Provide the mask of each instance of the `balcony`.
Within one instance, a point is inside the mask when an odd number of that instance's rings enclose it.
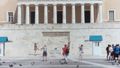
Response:
[[[102,3],[104,1],[102,0],[18,0],[18,3],[41,3],[39,4],[49,3],[47,4],[54,3],[52,4],[57,3]]]

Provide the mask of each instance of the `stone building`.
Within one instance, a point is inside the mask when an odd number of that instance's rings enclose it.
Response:
[[[119,44],[120,40],[120,29],[119,31],[120,27],[119,28],[120,22],[120,13],[119,0],[113,1],[115,0],[10,0],[12,1],[6,0],[0,0],[0,10],[1,8],[0,15],[0,36],[3,37],[7,37],[10,42],[6,42],[5,44],[1,43],[0,49],[1,51],[0,55],[3,57],[19,57],[23,58],[30,57],[35,57],[39,58],[42,54],[42,50],[38,50],[36,54],[34,54],[34,43],[37,43],[38,49],[42,48],[43,45],[47,45],[48,49],[48,55],[51,59],[51,57],[56,57],[56,53],[60,57],[61,55],[62,47],[69,42],[70,42],[70,56],[75,57],[79,57],[79,51],[78,47],[82,44],[84,45],[84,55],[85,57],[92,56],[105,56],[105,49],[108,44]]]

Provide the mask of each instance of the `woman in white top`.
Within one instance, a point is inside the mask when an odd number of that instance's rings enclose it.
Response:
[[[112,54],[113,52],[113,48],[110,44],[109,49],[109,55],[108,56],[109,60],[112,60],[113,58]]]

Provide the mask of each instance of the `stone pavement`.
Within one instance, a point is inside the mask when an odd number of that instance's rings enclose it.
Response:
[[[112,65],[112,63],[107,61],[104,59],[82,59],[84,60],[76,59],[70,59],[68,64],[61,64],[59,59],[50,59],[47,61],[43,61],[39,59],[20,59],[18,60],[1,60],[0,63],[0,68],[120,68],[120,65]]]

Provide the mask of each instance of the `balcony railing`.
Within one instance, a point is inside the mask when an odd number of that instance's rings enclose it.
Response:
[[[104,1],[102,0],[18,0],[18,2],[36,2],[34,1],[40,2],[53,1],[59,1],[57,2],[62,1],[68,2],[71,1]]]

